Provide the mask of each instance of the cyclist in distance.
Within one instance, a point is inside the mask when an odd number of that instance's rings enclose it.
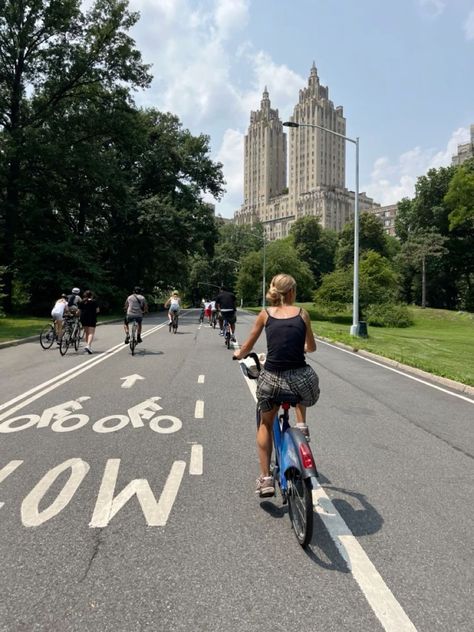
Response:
[[[228,321],[230,325],[232,334],[231,340],[235,343],[236,304],[236,298],[234,294],[221,287],[219,293],[215,299],[216,308],[218,309],[220,314],[219,318],[220,330],[220,335],[224,335],[223,324],[224,319]]]
[[[129,333],[129,323],[134,320],[136,320],[138,326],[137,335],[137,344],[142,342],[141,336],[143,315],[148,311],[148,305],[146,300],[142,293],[141,287],[134,287],[134,292],[126,299],[124,307],[126,314],[124,322],[124,328],[126,335],[125,344],[129,344],[130,340]]]
[[[178,316],[181,306],[181,300],[177,291],[173,291],[171,295],[165,304],[165,308],[167,307],[169,308],[168,315],[169,323],[172,323],[173,315],[175,312]]]
[[[66,294],[62,294],[60,298],[56,302],[52,309],[51,314],[54,321],[55,332],[58,340],[59,341],[62,335],[64,317],[68,310],[68,302]]]
[[[306,407],[314,405],[319,397],[319,380],[317,374],[305,361],[305,353],[316,351],[316,343],[307,311],[294,305],[296,297],[296,282],[292,276],[285,274],[279,274],[272,279],[266,298],[272,306],[260,312],[247,339],[233,357],[239,360],[245,357],[251,351],[265,327],[267,343],[267,357],[257,382],[257,400],[261,416],[261,422],[257,431],[257,445],[260,467],[260,475],[257,481],[256,493],[261,496],[274,495],[274,484],[270,472],[270,462],[272,450],[272,424],[279,407],[278,398],[282,392],[290,392],[298,397],[299,402],[296,406],[297,426],[309,440],[309,432],[306,422]]]
[[[68,310],[71,315],[78,316],[79,312],[82,301],[80,294],[80,290],[77,286],[71,289],[71,294],[67,298],[67,302]]]

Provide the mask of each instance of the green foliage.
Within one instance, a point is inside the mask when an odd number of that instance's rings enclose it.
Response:
[[[398,276],[388,260],[378,253],[369,250],[361,256],[359,267],[359,303],[362,311],[370,304],[393,301],[396,296],[398,287]],[[320,303],[335,304],[333,303],[346,304],[353,301],[353,267],[349,266],[345,268],[339,268],[324,277],[321,286],[314,295],[314,300]]]
[[[413,324],[413,320],[411,317],[407,306],[403,304],[387,303],[382,303],[378,304],[372,304],[367,306],[364,313],[364,317],[369,325],[381,327],[394,327],[403,328],[411,326]]]
[[[431,170],[417,181],[415,196],[413,200],[403,200],[399,203],[396,221],[396,232],[402,243],[402,255],[399,259],[399,270],[401,275],[402,297],[406,302],[423,302],[423,287],[426,291],[426,302],[433,306],[464,309],[474,301],[474,228],[469,219],[469,202],[470,178],[464,175],[472,172],[474,161],[470,161],[461,167],[449,167]],[[441,245],[446,250],[436,257],[426,258],[426,287],[423,283],[421,271],[413,262],[409,264],[403,250],[403,243],[412,241],[419,232],[431,231],[440,235],[444,240]]]
[[[283,239],[271,242],[266,245],[265,253],[266,263],[266,283],[265,292],[267,291],[271,280],[277,274],[284,273],[292,275],[296,279],[298,300],[308,300],[311,296],[314,286],[314,278],[307,264],[300,259],[290,239]],[[237,280],[237,291],[246,304],[258,303],[262,298],[263,270],[263,249],[262,251],[249,253],[242,261]]]
[[[472,160],[458,168],[451,180],[449,184],[448,190],[444,198],[444,201],[450,211],[449,216],[449,229],[452,230],[459,228],[474,229],[474,158]]]
[[[306,216],[297,220],[293,225],[290,232],[297,252],[301,259],[307,263],[314,277],[317,284],[319,285],[323,275],[334,270],[334,265],[335,253],[338,240],[337,234],[331,230],[322,228],[317,218],[310,216]]]
[[[390,248],[389,248],[382,224],[378,218],[371,213],[364,212],[360,214],[359,233],[359,251],[360,255],[369,250],[376,252],[385,257],[389,255]],[[352,221],[344,226],[340,234],[339,241],[336,253],[336,268],[342,268],[353,264],[354,258],[354,222]]]

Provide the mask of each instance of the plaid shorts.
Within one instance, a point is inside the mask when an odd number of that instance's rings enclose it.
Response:
[[[303,367],[279,372],[270,372],[262,368],[258,379],[256,395],[259,408],[262,412],[270,411],[278,400],[282,393],[293,393],[301,404],[305,406],[312,406],[318,401],[320,393],[319,384],[319,378],[311,366],[307,365]]]

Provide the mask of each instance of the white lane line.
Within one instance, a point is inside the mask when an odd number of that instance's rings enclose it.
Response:
[[[205,382],[205,375],[199,375],[198,378],[198,383],[202,383],[201,384]]]
[[[369,605],[381,623],[386,632],[416,632],[416,629],[356,539],[331,501],[325,493],[322,487],[318,484],[317,488],[312,492],[314,508],[323,521],[327,530],[335,545],[346,562],[350,571],[360,588]],[[251,380],[244,376],[246,382],[256,402],[256,380]]]
[[[316,482],[317,488],[312,490],[313,504],[316,512],[319,516],[330,534],[336,546],[367,600],[386,632],[417,632],[415,627],[391,592],[355,537],[350,530],[321,486]]]
[[[204,416],[204,401],[200,400],[196,401],[194,417],[197,419],[202,419]]]
[[[128,345],[120,344],[108,350],[99,356],[83,363],[77,367],[74,367],[74,372],[65,372],[30,390],[4,404],[1,408],[5,408],[10,405],[39,390],[39,392],[13,407],[0,415],[0,421],[5,419],[18,410],[26,406],[30,403],[38,399],[63,384],[64,384],[100,363],[108,359],[117,353],[124,349],[128,349]],[[143,338],[157,331],[166,325],[166,322],[149,330],[142,335]]]
[[[199,444],[194,444],[191,449],[191,454],[189,470],[190,475],[203,475],[203,446]]]
[[[465,396],[458,394],[436,385],[398,369],[389,366],[382,363],[360,355],[352,351],[347,350],[322,340],[317,339],[317,343],[321,343],[348,354],[354,357],[376,365],[423,384],[447,394],[458,398],[468,402],[469,403],[474,404],[474,400]]]

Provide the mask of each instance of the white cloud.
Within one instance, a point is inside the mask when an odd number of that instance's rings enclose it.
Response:
[[[465,34],[467,40],[473,40],[474,38],[474,10],[469,13],[469,14],[464,24],[464,28]]]
[[[437,168],[451,164],[451,158],[457,151],[457,145],[469,140],[469,128],[458,128],[451,136],[445,148],[441,150],[431,149],[424,149],[416,147],[404,153],[393,163],[386,157],[382,157],[376,160],[370,178],[370,182],[363,187],[367,194],[383,205],[393,204],[405,197],[410,197],[414,195],[415,185],[418,177],[424,174],[431,168]]]
[[[432,17],[437,17],[443,13],[446,6],[445,0],[418,0],[421,7],[426,13]]]
[[[216,209],[221,213],[227,216],[239,209],[243,200],[243,165],[244,143],[244,134],[237,130],[229,128],[225,131],[222,142],[216,156],[216,160],[222,162],[224,169],[223,169],[226,182],[225,189],[226,187],[225,205]]]

